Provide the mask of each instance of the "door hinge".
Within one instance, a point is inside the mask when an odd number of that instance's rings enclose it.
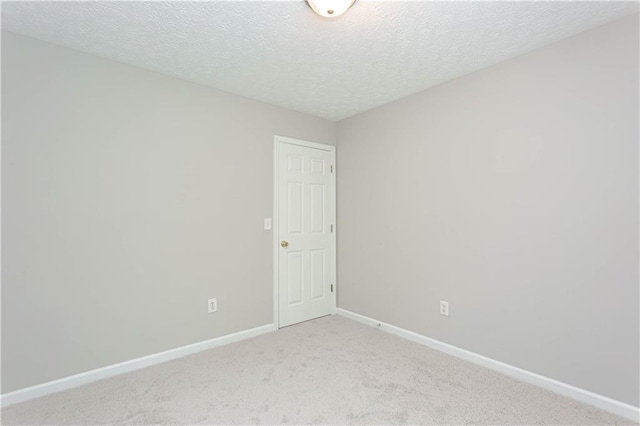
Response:
[[[330,227],[331,231],[332,233],[333,231],[333,225],[332,223]]]
[[[335,285],[331,284],[331,291],[333,294],[334,289],[333,291],[334,286]]]
[[[332,174],[333,172],[333,165],[330,165],[330,170]]]

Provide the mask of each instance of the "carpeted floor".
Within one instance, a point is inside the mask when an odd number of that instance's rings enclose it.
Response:
[[[255,338],[23,403],[2,409],[2,424],[337,424],[568,424],[583,425],[632,424],[624,419],[417,344],[338,316],[330,316],[289,327]]]

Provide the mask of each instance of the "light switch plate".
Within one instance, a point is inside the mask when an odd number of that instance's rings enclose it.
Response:
[[[270,218],[265,218],[264,221],[264,230],[271,230],[272,228],[272,219]]]

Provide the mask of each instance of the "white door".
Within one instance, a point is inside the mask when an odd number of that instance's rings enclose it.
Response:
[[[278,324],[282,327],[330,314],[334,305],[334,280],[335,262],[334,215],[335,195],[333,173],[333,166],[335,155],[334,147],[311,143],[276,136],[277,170],[276,196],[277,200],[277,240]]]

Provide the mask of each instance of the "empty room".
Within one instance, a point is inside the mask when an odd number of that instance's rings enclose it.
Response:
[[[640,422],[640,161],[639,5],[638,1],[380,1],[354,0],[219,1],[1,1],[1,423],[8,425],[225,424],[626,425]]]

